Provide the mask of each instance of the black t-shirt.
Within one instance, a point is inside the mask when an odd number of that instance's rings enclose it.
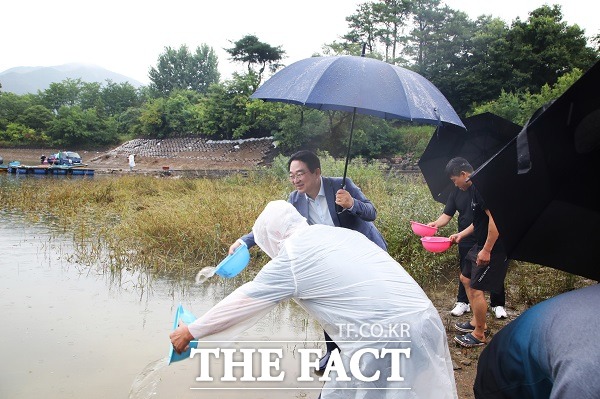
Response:
[[[457,211],[458,213],[458,233],[472,224],[473,220],[472,201],[473,185],[466,191],[461,190],[457,187],[451,192],[445,205],[443,213],[451,217],[453,217]],[[477,242],[474,234],[473,234],[464,238],[458,245],[462,247],[471,247]]]
[[[474,235],[477,241],[478,247],[483,247],[487,239],[489,218],[486,212],[487,207],[482,197],[474,185],[470,185],[473,193],[471,206],[472,206],[473,215]],[[492,249],[492,252],[505,252],[500,240],[500,238],[498,238]]]

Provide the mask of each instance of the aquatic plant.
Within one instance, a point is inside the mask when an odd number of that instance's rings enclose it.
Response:
[[[33,220],[41,220],[61,234],[71,234],[76,244],[77,256],[85,263],[102,262],[108,270],[117,272],[124,268],[171,276],[191,281],[201,268],[218,264],[227,254],[228,247],[238,238],[250,231],[255,219],[269,201],[287,198],[292,188],[287,179],[287,159],[280,157],[273,162],[273,167],[246,174],[239,174],[217,179],[201,178],[163,178],[136,175],[96,177],[92,179],[3,179],[0,183],[0,207],[22,211]],[[443,253],[429,253],[423,249],[420,240],[410,229],[410,220],[425,222],[435,220],[443,209],[443,205],[434,201],[420,174],[391,175],[382,164],[355,159],[351,163],[348,174],[377,207],[378,215],[375,223],[387,241],[389,252],[423,287],[433,289],[438,285],[456,281],[458,260],[455,248]],[[532,304],[549,295],[571,289],[580,283],[577,277],[563,277],[563,272],[553,271],[547,275],[552,284],[543,284],[536,269],[515,268],[516,280],[509,274],[512,295],[518,295],[525,303]],[[238,278],[250,279],[268,259],[257,247],[251,249],[251,264]],[[323,175],[342,175],[344,163],[321,153]],[[438,231],[438,235],[447,236],[457,231],[454,219],[449,225]],[[520,273],[537,276],[534,280],[523,277]],[[537,292],[530,287],[545,286]]]

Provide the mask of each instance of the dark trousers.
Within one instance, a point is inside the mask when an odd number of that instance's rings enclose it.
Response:
[[[503,286],[501,292],[490,292],[490,297],[491,307],[500,306],[505,306],[506,295],[504,285]],[[459,278],[458,287],[457,302],[469,303],[469,302],[464,285],[461,283]],[[465,258],[467,254],[471,248],[470,246],[459,246],[459,258],[461,273],[464,267]],[[327,340],[327,334],[326,337]]]
[[[326,348],[327,352],[330,352],[337,348],[339,349],[339,347],[337,345],[325,331],[324,332],[324,337],[326,341]]]

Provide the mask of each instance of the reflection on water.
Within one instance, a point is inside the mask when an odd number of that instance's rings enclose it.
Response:
[[[226,279],[217,277],[196,286],[192,281],[182,290],[181,282],[164,279],[153,279],[144,274],[125,269],[114,271],[101,263],[81,262],[71,238],[55,234],[42,224],[33,224],[17,213],[0,211],[0,327],[3,331],[0,346],[3,359],[0,369],[0,398],[22,398],[43,397],[48,399],[89,398],[186,398],[239,397],[243,394],[247,399],[262,397],[303,397],[307,392],[298,390],[266,392],[237,390],[223,391],[195,391],[191,389],[198,374],[199,364],[195,358],[162,367],[160,362],[169,354],[170,343],[168,338],[174,313],[180,302],[194,314],[201,315],[243,282],[240,278]],[[242,334],[241,340],[295,340],[297,343],[277,344],[291,353],[306,340],[315,340],[321,348],[322,330],[294,303],[289,301],[278,306],[251,329]],[[318,392],[309,391],[308,397],[318,397]]]

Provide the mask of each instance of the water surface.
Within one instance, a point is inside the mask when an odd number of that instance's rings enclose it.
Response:
[[[227,386],[228,390],[195,390],[199,365],[196,359],[189,359],[166,366],[170,343],[168,337],[174,312],[180,302],[198,317],[243,282],[239,278],[228,280],[215,275],[200,285],[193,282],[183,293],[179,285],[167,279],[151,279],[147,276],[129,271],[109,272],[101,262],[90,265],[79,264],[69,237],[55,234],[42,224],[31,223],[19,214],[0,211],[0,300],[2,337],[0,347],[3,359],[0,369],[0,398],[25,398],[42,397],[46,399],[91,398],[250,398],[317,398],[318,390],[294,389],[294,384],[285,382],[273,386],[286,390],[252,390],[240,383],[225,385],[217,382],[209,387]],[[280,305],[240,338],[244,340],[322,340],[322,331],[298,306],[291,302]],[[301,343],[278,344],[292,354]],[[285,357],[283,368],[293,368],[293,357]],[[320,383],[310,385],[317,388]]]

